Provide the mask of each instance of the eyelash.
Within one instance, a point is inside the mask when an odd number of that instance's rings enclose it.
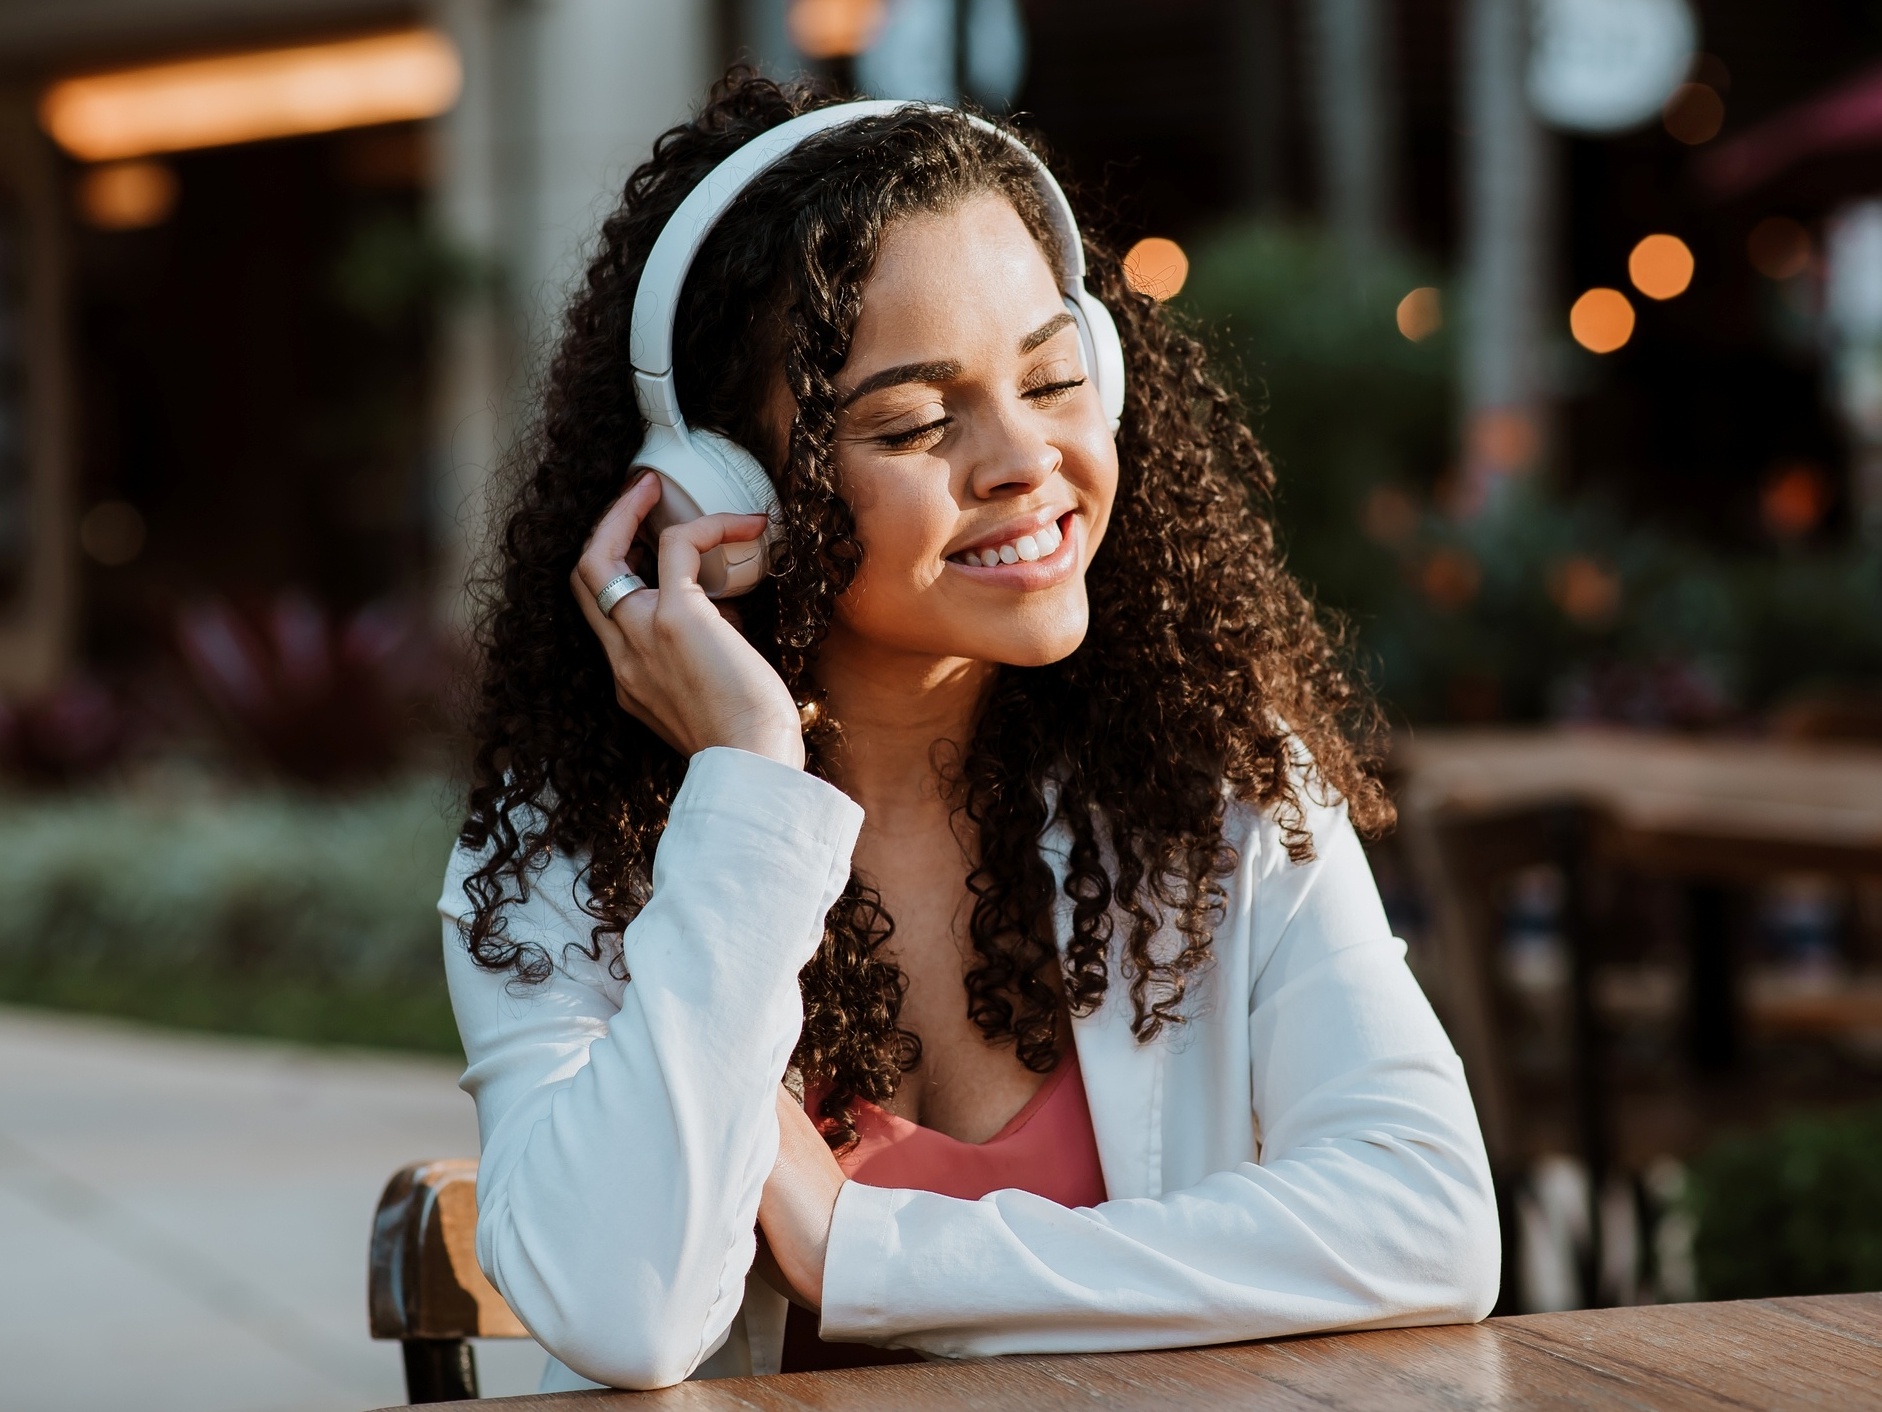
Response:
[[[945,428],[952,423],[953,417],[944,417],[908,430],[876,437],[877,443],[891,450],[905,449],[932,433]],[[1087,379],[1081,377],[1044,385],[1026,390],[1023,396],[1030,399],[1048,402],[1056,401],[1058,396],[1084,385]]]

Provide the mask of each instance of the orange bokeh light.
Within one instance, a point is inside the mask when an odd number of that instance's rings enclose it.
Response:
[[[1651,234],[1639,241],[1630,253],[1628,267],[1631,281],[1641,293],[1655,300],[1667,300],[1682,294],[1690,286],[1695,270],[1695,260],[1689,247],[1676,236],[1668,234]]]
[[[71,155],[85,161],[104,161],[433,117],[451,108],[461,90],[462,72],[456,48],[441,32],[421,29],[348,40],[158,64],[60,80],[46,89],[38,109],[43,128]]]
[[[1597,354],[1610,353],[1624,346],[1632,336],[1635,324],[1635,311],[1624,294],[1612,288],[1596,287],[1586,291],[1574,302],[1569,317],[1571,334],[1580,345]]]
[[[1813,248],[1809,232],[1796,220],[1781,215],[1762,219],[1750,232],[1747,242],[1747,255],[1754,268],[1760,273],[1773,280],[1787,280],[1805,272],[1812,262]]]
[[[1421,342],[1442,328],[1442,309],[1440,291],[1432,286],[1412,289],[1399,303],[1396,310],[1396,320],[1398,329],[1404,337],[1413,342]]]
[[[1675,89],[1663,107],[1663,123],[1667,132],[1677,140],[1688,145],[1701,145],[1715,138],[1723,126],[1725,111],[1723,99],[1715,89],[1704,83],[1685,83]]]
[[[1176,242],[1162,237],[1148,237],[1135,243],[1126,254],[1124,261],[1124,274],[1131,288],[1160,301],[1168,300],[1179,292],[1186,280],[1189,269],[1188,257]]]
[[[1760,512],[1766,528],[1779,539],[1800,538],[1815,528],[1829,508],[1832,493],[1827,478],[1819,467],[1809,462],[1793,462],[1778,467],[1766,480],[1760,495]]]
[[[78,210],[87,223],[98,229],[119,231],[141,229],[159,225],[171,216],[180,190],[175,172],[164,163],[140,160],[114,163],[92,168],[82,174],[77,188]]]
[[[1418,574],[1419,587],[1432,602],[1441,609],[1454,610],[1466,605],[1476,597],[1481,584],[1481,571],[1475,559],[1461,550],[1447,547],[1436,550],[1425,562]]]
[[[877,37],[885,16],[884,0],[792,0],[786,15],[786,29],[792,44],[807,57],[821,59],[851,57],[868,49]]]
[[[1622,583],[1617,573],[1589,557],[1576,555],[1557,562],[1550,570],[1547,587],[1550,597],[1565,616],[1584,627],[1600,627],[1612,621],[1618,612],[1622,597]]]

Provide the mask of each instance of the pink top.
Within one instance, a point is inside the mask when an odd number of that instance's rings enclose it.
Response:
[[[847,1177],[870,1186],[920,1189],[971,1201],[1006,1188],[1025,1190],[1068,1207],[1097,1205],[1107,1197],[1084,1087],[1075,1052],[1069,1050],[1050,1077],[1002,1129],[983,1143],[966,1143],[893,1114],[868,1101],[855,1099],[852,1110],[859,1140],[837,1158]],[[788,1316],[782,1371],[790,1372],[920,1361],[916,1353],[823,1341],[817,1337],[816,1316],[792,1304]],[[806,1108],[814,1114],[823,1093],[813,1090],[806,1094]]]

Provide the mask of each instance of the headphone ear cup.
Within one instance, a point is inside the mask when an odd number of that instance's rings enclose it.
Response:
[[[1065,303],[1076,321],[1089,375],[1096,385],[1107,421],[1113,434],[1118,432],[1125,399],[1126,373],[1122,343],[1114,319],[1104,304],[1081,285],[1074,294],[1065,295]]]
[[[776,491],[764,468],[752,454],[727,437],[705,430],[689,429],[689,437],[695,449],[722,471],[728,488],[737,491],[744,503],[738,512],[774,514],[778,507]]]

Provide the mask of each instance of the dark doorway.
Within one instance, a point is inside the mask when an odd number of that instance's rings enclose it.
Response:
[[[404,125],[191,153],[164,160],[174,198],[162,219],[135,229],[101,229],[83,219],[85,170],[73,168],[81,514],[103,505],[116,515],[87,546],[83,651],[95,665],[130,666],[168,636],[169,619],[180,602],[211,595],[245,602],[299,589],[337,611],[419,588],[428,556],[424,463],[427,353],[440,258],[427,243],[422,218],[426,157],[421,128]]]

